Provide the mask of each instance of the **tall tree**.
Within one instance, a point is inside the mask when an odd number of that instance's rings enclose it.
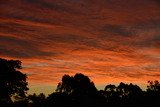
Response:
[[[22,69],[21,62],[22,61],[16,60],[8,60],[0,58],[0,103],[7,103],[11,102],[11,97],[14,96],[20,97],[24,97],[28,89],[27,85],[29,84],[26,81],[27,76],[18,70],[21,69]]]
[[[58,92],[63,92],[68,94],[72,93],[87,94],[91,93],[95,93],[97,90],[93,82],[91,81],[90,80],[88,77],[80,73],[75,74],[74,76],[64,75],[62,78],[62,82],[59,83],[56,90]]]

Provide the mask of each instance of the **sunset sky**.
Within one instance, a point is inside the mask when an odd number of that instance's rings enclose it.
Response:
[[[133,83],[140,85],[141,87],[146,86],[148,80],[160,80],[160,0],[0,0],[0,57],[3,58],[21,60],[23,68],[21,71],[27,74],[30,91],[30,93],[35,92],[39,93],[40,92],[49,93],[53,92],[58,82],[61,82],[61,77],[65,74],[73,75],[76,73],[82,73],[88,76],[95,84],[99,89],[103,89],[106,84],[116,84],[120,82]]]

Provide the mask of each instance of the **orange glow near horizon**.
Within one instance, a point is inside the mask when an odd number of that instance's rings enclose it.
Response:
[[[43,0],[38,1],[22,0],[17,2],[16,0],[0,0],[0,58],[15,59],[22,61],[23,70],[20,70],[28,75],[28,82],[32,92],[42,92],[46,89],[45,93],[49,93],[55,90],[57,83],[61,81],[61,77],[65,74],[73,75],[76,73],[82,73],[88,76],[94,82],[97,87],[101,88],[110,83],[113,84],[117,84],[121,82],[134,83],[144,87],[147,83],[148,80],[160,80],[160,7],[160,3],[156,0],[143,0],[139,1],[131,0],[99,0],[65,0],[61,1],[55,0]]]

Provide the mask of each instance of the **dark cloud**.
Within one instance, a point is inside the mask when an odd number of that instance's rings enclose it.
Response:
[[[116,46],[112,44],[112,40],[111,42],[110,40],[111,43],[107,43],[108,41],[103,40],[100,38],[101,39],[97,38],[89,37],[78,35],[71,35],[73,34],[67,35],[69,34],[63,35],[58,35],[54,34],[52,35],[45,35],[43,38],[43,36],[38,39],[41,40],[45,40],[46,42],[55,43],[63,43],[67,45],[64,45],[64,47],[69,45],[69,49],[75,51],[80,50],[84,51],[82,50],[92,50],[97,49],[102,50],[106,51],[105,50],[117,52],[123,51],[128,52],[132,51],[128,49],[123,49],[122,47],[120,50],[119,46]]]
[[[72,22],[73,21],[69,21],[68,18],[71,18],[72,20],[72,16],[70,15],[79,15],[83,13],[79,7],[80,4],[77,5],[79,6],[71,6],[74,4],[69,4],[69,2],[67,1],[63,1],[57,2],[59,1],[41,0],[21,0],[23,1],[19,1],[17,5],[13,5],[17,2],[15,1],[10,1],[3,3],[3,1],[0,5],[1,5],[0,9],[4,11],[0,11],[1,15],[1,16],[11,18],[36,22],[46,23],[53,24],[63,24],[68,22]],[[57,19],[57,15],[59,15],[59,16]],[[12,10],[14,11],[9,11]],[[5,11],[7,12],[2,12]]]
[[[30,33],[28,32],[32,32],[32,34],[35,30],[36,32],[36,28],[32,26],[28,25],[21,24],[10,22],[6,23],[0,23],[0,31],[3,32],[7,33],[11,32],[9,33],[15,34],[22,33],[23,35],[28,34]]]
[[[131,29],[132,29],[136,32],[132,40],[132,41],[129,42],[133,45],[132,46],[140,48],[148,48],[152,47],[156,48],[157,46],[157,49],[160,45],[160,20],[148,20],[148,21],[137,23],[133,25],[132,25]]]
[[[111,35],[121,36],[123,36],[128,37],[126,36],[131,36],[135,33],[133,31],[129,31],[128,32],[127,27],[118,25],[106,25],[102,28],[102,32],[103,31],[113,34]]]
[[[35,46],[36,45],[32,42],[27,40],[24,40],[12,37],[8,37],[1,35],[0,36],[0,45],[1,43],[0,49],[1,55],[13,57],[24,58],[40,57],[44,56],[42,57],[47,56],[51,56],[56,54],[52,52],[46,52],[39,49],[41,47]]]
[[[38,6],[45,9],[50,9],[58,11],[63,12],[71,11],[71,9],[66,7],[63,5],[59,3],[53,2],[47,2],[47,0],[24,0],[27,2],[33,5],[33,6],[37,6],[38,8]],[[72,11],[74,11],[73,9]]]
[[[154,36],[153,34],[153,37],[139,40],[138,42],[132,42],[133,44],[132,45],[136,46],[134,47],[143,48],[152,48],[152,47],[156,48],[160,47],[160,35],[156,35]]]
[[[160,19],[149,19],[151,20],[146,20],[133,24],[131,28],[135,30],[145,30],[145,31],[154,29],[157,30],[155,29],[160,29]],[[158,15],[159,17],[160,15],[160,11]]]

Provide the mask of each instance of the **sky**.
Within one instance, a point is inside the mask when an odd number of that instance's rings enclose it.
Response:
[[[118,84],[121,82],[137,84],[142,87],[146,86],[148,80],[160,80],[160,0],[0,0],[0,57],[3,58],[21,60],[23,69],[21,71],[27,74],[30,91],[30,93],[36,92],[38,93],[43,92],[48,94],[54,91],[57,85],[61,80],[61,77],[65,74],[73,75],[77,73],[82,73],[88,76],[95,83],[96,87],[103,89],[106,84]]]

